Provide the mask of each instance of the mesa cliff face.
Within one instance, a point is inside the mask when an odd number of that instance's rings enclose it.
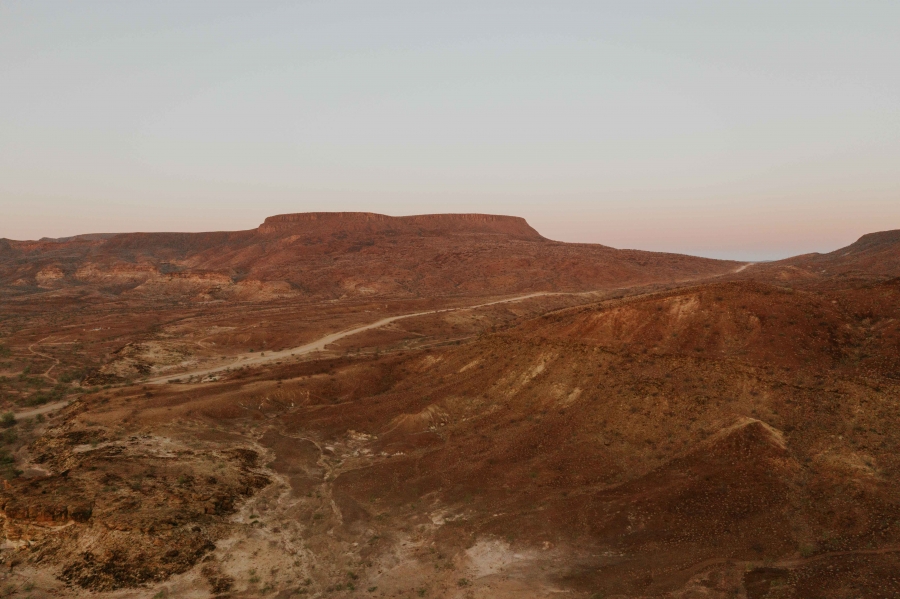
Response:
[[[269,217],[256,230],[263,235],[296,234],[315,236],[339,234],[430,234],[434,235],[449,234],[495,234],[541,242],[544,238],[521,217],[481,214],[438,214],[395,217],[372,213],[354,212],[318,212],[286,214]]]

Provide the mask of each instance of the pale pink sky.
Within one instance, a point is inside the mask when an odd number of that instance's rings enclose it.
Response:
[[[753,260],[835,249],[870,231],[900,228],[900,2],[814,0],[574,2],[453,2],[335,0],[331,2],[2,3],[0,16],[0,237],[24,239],[92,232],[167,230],[192,231],[253,228],[271,213],[354,209],[384,213],[484,212],[523,215],[543,234],[555,239]]]

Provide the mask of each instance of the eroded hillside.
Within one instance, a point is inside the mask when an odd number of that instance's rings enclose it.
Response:
[[[615,249],[598,245],[561,243],[544,239],[521,218],[474,214],[395,217],[366,213],[305,213],[270,217],[257,230],[207,233],[136,233],[26,242],[4,240],[0,250],[0,288],[7,297],[42,295],[66,296],[94,292],[140,301],[184,299],[195,301],[269,301],[277,299],[464,296],[559,290],[572,291],[687,280],[729,273],[739,266],[735,263],[681,255]]]
[[[900,284],[877,270],[838,277],[786,278],[781,264],[722,277],[585,293],[541,295],[486,302],[480,293],[452,301],[395,297],[336,301],[176,304],[150,316],[133,312],[127,300],[98,299],[77,312],[51,292],[39,302],[21,303],[3,322],[4,400],[18,418],[4,421],[4,488],[0,492],[6,588],[19,596],[180,597],[438,597],[723,598],[843,598],[900,596],[900,552]],[[388,318],[386,324],[337,339],[314,351],[290,353],[329,334]]]

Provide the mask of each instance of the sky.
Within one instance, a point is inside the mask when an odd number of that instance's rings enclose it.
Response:
[[[1,0],[0,5],[0,238],[31,239],[96,232],[237,230],[253,228],[271,214],[312,211],[367,211],[393,215],[470,212],[520,215],[550,239],[747,260],[766,260],[845,246],[866,232],[900,228],[900,7],[896,0],[570,1],[412,0],[71,2]]]

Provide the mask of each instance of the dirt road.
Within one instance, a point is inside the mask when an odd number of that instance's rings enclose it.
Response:
[[[220,373],[230,368],[259,365],[301,356],[323,350],[329,345],[339,340],[365,331],[382,327],[398,320],[439,313],[475,309],[505,303],[515,302],[537,297],[556,295],[588,295],[596,292],[575,293],[553,292],[540,292],[469,306],[442,309],[405,314],[381,319],[372,323],[327,335],[307,344],[293,348],[272,352],[265,352],[265,356],[255,353],[242,354],[228,364],[176,374],[174,373],[145,380],[143,384],[164,384],[171,380],[192,377],[205,377],[216,373]]]
[[[173,373],[144,380],[140,383],[156,385],[191,377],[204,377],[225,371],[231,368],[260,365],[305,355],[323,350],[329,345],[341,339],[369,330],[381,327],[399,320],[432,314],[475,309],[499,304],[515,302],[537,297],[566,295],[571,296],[586,296],[598,293],[626,289],[625,287],[610,289],[579,292],[538,292],[467,306],[411,313],[381,319],[372,323],[327,335],[315,341],[294,348],[262,354],[250,353],[240,355],[227,364],[180,373]],[[755,263],[746,263],[733,272],[738,272]]]
[[[64,400],[47,404],[34,408],[14,413],[16,420],[20,420],[30,418],[42,414],[46,414],[65,407],[70,403],[70,400]]]
[[[56,378],[50,376],[50,372],[60,363],[60,360],[50,355],[34,350],[34,346],[42,343],[47,339],[49,339],[52,335],[44,338],[28,346],[28,351],[34,355],[48,359],[54,362],[41,376],[46,378],[55,384],[58,382]]]

